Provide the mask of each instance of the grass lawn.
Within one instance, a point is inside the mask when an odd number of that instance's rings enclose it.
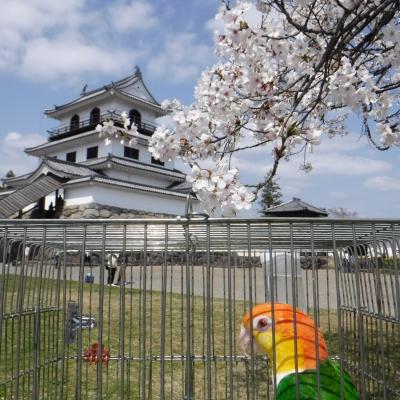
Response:
[[[37,399],[74,399],[80,395],[84,399],[96,399],[101,391],[102,398],[154,398],[183,399],[185,392],[185,357],[187,350],[187,300],[185,294],[173,294],[169,292],[169,283],[164,297],[157,291],[104,286],[104,297],[100,296],[101,286],[96,284],[79,284],[75,281],[61,282],[55,279],[28,277],[22,282],[18,276],[8,275],[5,281],[5,298],[0,345],[0,399],[32,398],[35,391]],[[238,337],[245,304],[239,299],[229,305],[227,299],[212,299],[208,304],[203,296],[190,296],[192,382],[194,399],[203,399],[210,395],[214,399],[273,398],[273,388],[269,376],[268,359],[261,357],[252,362],[244,358],[238,343]],[[400,333],[397,327],[387,323],[381,324],[365,320],[364,328],[364,360],[367,390],[371,393],[370,398],[384,398],[377,380],[386,377],[391,387],[400,388],[398,350]],[[357,379],[361,359],[358,350],[360,336],[353,314],[343,312],[342,316],[344,329],[342,347],[346,369]],[[82,307],[82,315],[93,317],[97,323],[96,328],[83,330],[69,346],[63,340],[65,330],[66,306],[71,300]],[[332,355],[341,355],[336,311],[319,310],[320,325],[324,332]],[[82,358],[83,350],[98,340],[100,324],[102,324],[102,342],[110,351],[110,360],[107,365],[86,363]],[[42,311],[35,314],[34,305],[40,303]],[[392,393],[388,391],[387,399],[396,399]],[[380,357],[383,342],[384,358]],[[22,311],[22,317],[18,317],[18,310]]]
[[[83,399],[94,399],[101,390],[104,398],[121,398],[121,394],[135,398],[159,398],[162,379],[165,398],[182,399],[185,387],[186,321],[186,295],[166,293],[163,299],[160,292],[131,289],[127,285],[124,289],[108,286],[104,286],[104,301],[100,303],[100,284],[85,284],[80,288],[77,281],[66,281],[58,286],[55,279],[43,279],[40,288],[42,310],[39,324],[32,305],[38,302],[39,278],[26,278],[22,303],[23,317],[18,318],[16,312],[21,304],[18,295],[20,282],[18,276],[8,275],[5,289],[5,316],[3,320],[0,362],[0,399],[14,399],[18,390],[19,398],[30,398],[35,387],[40,399],[73,398],[79,389]],[[192,365],[193,391],[196,398],[204,398],[210,389],[214,398],[244,398],[253,390],[265,398],[270,390],[266,359],[255,360],[253,376],[250,372],[252,367],[237,344],[244,307],[243,301],[232,302],[233,319],[229,317],[228,300],[214,299],[208,305],[202,296],[192,296],[191,301],[191,354],[194,358]],[[82,315],[91,316],[97,321],[97,328],[84,330],[70,345],[63,344],[63,310],[68,301],[77,301],[82,298]],[[91,364],[84,361],[81,355],[85,348],[98,340],[100,310],[102,310],[103,344],[109,349],[111,358],[107,365]],[[40,326],[37,334],[39,346],[35,345],[35,326]],[[210,363],[205,363],[207,355],[212,359]],[[39,373],[35,374],[35,366],[40,366]],[[212,313],[207,319],[207,306]],[[164,362],[159,361],[163,352]],[[16,371],[20,371],[18,381]]]

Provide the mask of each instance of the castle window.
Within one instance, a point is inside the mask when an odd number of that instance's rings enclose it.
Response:
[[[76,114],[71,118],[70,123],[70,130],[73,131],[78,129],[80,124],[80,120],[79,115],[76,115]]]
[[[152,157],[151,158],[151,163],[154,164],[162,166],[164,166],[164,162],[161,161]]]
[[[138,160],[139,158],[139,150],[137,149],[125,146],[124,149],[124,157]]]
[[[91,111],[90,116],[90,124],[93,125],[97,124],[96,125],[100,123],[100,109],[97,107],[96,107]]]
[[[76,162],[76,151],[72,152],[70,152],[66,154],[66,161],[72,162]]]
[[[129,113],[129,118],[131,122],[131,123],[135,123],[136,126],[140,127],[141,123],[141,116],[140,112],[135,109],[131,109]]]
[[[94,147],[87,148],[87,159],[93,159],[98,157],[98,146],[94,146]]]

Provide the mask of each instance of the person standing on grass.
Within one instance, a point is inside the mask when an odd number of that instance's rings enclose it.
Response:
[[[118,267],[118,262],[119,254],[115,253],[110,253],[107,255],[108,269],[108,273],[107,284],[109,284],[114,285],[113,281]],[[118,281],[117,284],[119,283]]]

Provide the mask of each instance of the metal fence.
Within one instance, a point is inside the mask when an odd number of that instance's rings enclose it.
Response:
[[[208,220],[179,218],[170,220],[0,221],[0,399],[273,399],[276,394],[276,366],[267,356],[256,354],[246,355],[238,344],[243,315],[259,303],[289,303],[307,312],[321,329],[329,349],[329,357],[350,373],[362,399],[400,399],[400,286],[399,273],[400,221],[307,219]],[[342,392],[338,398],[347,398]]]

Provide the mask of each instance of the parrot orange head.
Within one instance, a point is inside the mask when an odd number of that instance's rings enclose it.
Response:
[[[251,316],[249,312],[243,317],[241,330],[240,341],[242,347],[246,354],[250,354],[252,344],[254,353],[266,354],[272,360],[275,358],[278,380],[285,375],[296,370],[296,356],[297,358],[297,371],[300,372],[309,369],[316,368],[316,364],[317,356],[320,361],[325,360],[328,356],[327,346],[320,330],[315,328],[314,321],[306,314],[298,309],[294,309],[291,305],[276,303],[273,305],[268,303],[253,306]]]

